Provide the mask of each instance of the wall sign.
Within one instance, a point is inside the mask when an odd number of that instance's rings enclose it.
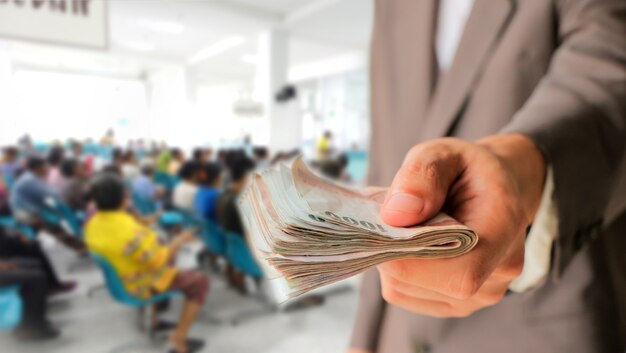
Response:
[[[108,44],[107,0],[0,0],[0,37],[12,39],[27,40],[55,44],[59,44],[106,49]]]

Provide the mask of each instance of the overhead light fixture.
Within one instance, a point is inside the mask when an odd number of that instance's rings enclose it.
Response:
[[[195,64],[217,55],[227,51],[231,49],[240,45],[245,42],[245,38],[238,36],[232,36],[221,40],[199,51],[191,57],[188,61],[191,64]]]
[[[138,20],[134,22],[141,26],[152,31],[156,32],[172,34],[179,34],[185,31],[185,27],[182,23],[166,21],[152,20],[142,19],[144,20]]]
[[[153,43],[136,41],[138,42],[132,41],[123,41],[125,42],[120,42],[119,45],[127,48],[139,51],[146,52],[152,51],[155,49],[155,45]]]
[[[252,65],[257,65],[258,63],[258,56],[254,54],[245,54],[240,57],[240,61],[247,64]]]

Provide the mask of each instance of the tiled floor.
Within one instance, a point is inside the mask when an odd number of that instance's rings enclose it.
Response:
[[[219,276],[210,273],[212,284],[211,293],[199,323],[194,326],[191,336],[204,339],[207,344],[203,352],[220,353],[320,353],[345,352],[357,303],[356,280],[345,282],[331,289],[332,293],[328,294],[324,305],[294,312],[278,311],[247,319],[236,325],[231,325],[231,320],[243,313],[263,311],[264,306],[250,297],[243,297],[228,288]],[[51,304],[51,318],[62,331],[62,337],[51,342],[25,344],[16,342],[8,333],[0,333],[0,353],[102,353],[108,352],[123,353],[143,353],[166,352],[165,344],[154,344],[138,330],[136,311],[113,302],[105,290],[98,290],[92,298],[87,297],[88,288],[103,283],[98,269],[88,265],[70,274],[64,274],[64,278],[72,278],[79,281],[80,287],[72,294],[54,300]],[[63,273],[69,261],[74,261],[75,256],[55,246],[50,252],[57,268]],[[180,301],[175,300],[167,315],[171,320],[175,318]]]

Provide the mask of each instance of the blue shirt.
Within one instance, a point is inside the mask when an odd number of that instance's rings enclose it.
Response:
[[[198,191],[195,198],[194,203],[194,208],[204,219],[209,220],[213,222],[217,222],[217,216],[216,212],[217,206],[217,202],[220,193],[217,189],[213,188],[205,187],[201,187]]]
[[[13,210],[20,210],[34,214],[39,214],[41,210],[44,210],[49,208],[46,203],[46,199],[49,197],[57,198],[58,196],[57,192],[44,181],[29,171],[27,171],[17,179],[10,192],[10,204]]]
[[[142,174],[133,181],[132,186],[132,191],[139,196],[148,199],[154,199],[156,195],[157,189],[156,191],[156,186],[152,179]]]

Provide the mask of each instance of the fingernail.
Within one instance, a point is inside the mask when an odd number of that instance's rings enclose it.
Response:
[[[422,199],[413,195],[402,192],[394,192],[387,201],[384,206],[384,211],[392,211],[405,213],[412,214],[419,214],[422,210],[424,206],[424,203]]]

